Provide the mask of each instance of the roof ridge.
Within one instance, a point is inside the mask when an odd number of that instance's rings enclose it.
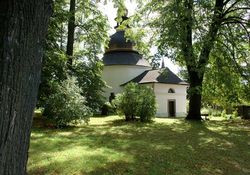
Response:
[[[119,86],[123,86],[130,82],[133,82],[141,84],[144,83],[160,83],[171,84],[188,85],[188,83],[184,81],[180,78],[167,67],[163,68],[165,69],[154,69],[147,70],[143,72],[134,78],[125,83],[124,83]],[[165,70],[167,70],[167,73],[163,72]],[[162,72],[160,71],[162,70]]]

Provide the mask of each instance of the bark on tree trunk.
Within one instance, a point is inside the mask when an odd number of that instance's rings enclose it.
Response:
[[[190,79],[189,96],[189,109],[188,114],[186,118],[186,119],[191,120],[201,120],[201,111],[200,113],[201,107],[201,102],[202,84],[202,80],[203,78],[199,76],[198,72],[192,72],[189,77]]]
[[[28,155],[30,132],[32,121],[33,112],[36,102],[38,87],[40,80],[40,74],[42,59],[42,46],[45,36],[49,17],[52,11],[51,5],[51,0],[20,0],[16,1],[12,0],[2,0],[0,3],[0,82],[0,175],[21,175],[26,174],[26,166]]]
[[[70,0],[70,11],[69,9],[70,15],[68,23],[68,31],[67,44],[67,48],[66,53],[68,56],[68,64],[71,69],[73,61],[72,55],[73,57],[73,49],[74,41],[75,25],[75,0]]]

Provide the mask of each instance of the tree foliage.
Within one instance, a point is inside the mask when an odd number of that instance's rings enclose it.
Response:
[[[70,77],[62,82],[60,85],[56,85],[55,89],[56,89],[55,93],[52,94],[46,101],[45,109],[43,114],[44,114],[46,118],[48,118],[51,122],[53,124],[57,127],[64,127],[70,124],[76,124],[82,121],[88,122],[89,118],[90,114],[91,116],[90,108],[86,106],[86,102],[85,98],[81,95],[81,90],[77,84],[76,78],[72,77]]]
[[[80,87],[82,91],[81,90],[81,95],[85,97],[87,102],[87,106],[91,108],[93,112],[97,112],[102,106],[104,104],[103,89],[106,86],[104,81],[102,79],[101,74],[103,66],[102,62],[100,61],[96,61],[92,62],[82,62],[77,64],[75,68],[75,74],[77,75],[77,79]]]
[[[180,64],[185,66],[188,73],[188,78],[190,83],[189,94],[190,99],[187,119],[201,119],[200,111],[201,103],[201,96],[203,88],[203,80],[206,70],[209,69],[210,59],[212,56],[217,60],[222,60],[227,59],[227,61],[221,61],[229,63],[227,66],[233,67],[243,76],[245,76],[245,81],[249,81],[249,74],[241,62],[245,62],[244,64],[249,65],[249,17],[247,16],[250,9],[248,0],[201,0],[197,1],[193,0],[177,0],[163,1],[149,0],[146,5],[142,9],[141,13],[148,16],[151,15],[152,19],[148,24],[158,35],[156,42],[160,55],[170,57]]]
[[[247,85],[243,78],[235,69],[230,63],[230,58],[229,60],[225,58],[223,59],[216,59],[212,57],[211,57],[209,65],[209,69],[207,69],[207,70],[204,77],[203,89],[202,93],[203,97],[203,104],[206,104],[212,106],[214,105],[223,107],[225,109],[232,109],[234,105],[235,106],[246,102],[250,100],[246,95],[245,92]]]
[[[67,20],[67,12],[65,9],[67,4],[66,4],[65,0],[59,0],[54,3],[54,12],[50,20],[46,39],[45,52],[43,59],[41,82],[39,89],[39,93],[38,104],[39,107],[44,107],[45,103],[49,96],[50,96],[56,92],[55,87],[67,78],[68,71],[67,68],[67,58],[65,52],[65,46],[66,34],[65,36],[66,31],[65,27]]]
[[[46,54],[43,61],[42,78],[39,94],[39,105],[45,107],[46,100],[52,95],[56,93],[57,89],[56,87],[60,85],[67,77],[72,75],[77,77],[78,83],[81,88],[81,94],[87,99],[89,108],[90,106],[95,112],[103,102],[102,89],[105,85],[101,78],[102,65],[97,57],[102,53],[108,37],[107,34],[108,27],[107,20],[98,9],[94,1],[85,0],[83,1],[75,1],[75,7],[69,10],[69,1],[59,0],[54,3],[54,12],[49,25],[49,30],[46,42]],[[67,25],[70,21],[74,23],[73,30],[71,24],[71,34],[73,37],[73,42],[71,40],[70,46],[73,43],[73,50],[69,48],[68,38],[72,38],[68,36],[69,32]],[[72,20],[72,15],[74,16],[74,20]]]
[[[128,121],[129,120],[133,120],[138,116],[142,122],[149,121],[155,116],[156,110],[156,103],[155,96],[153,90],[149,87],[132,83],[128,83],[124,88],[124,92],[120,94],[117,95],[115,100],[114,103],[117,109],[119,114],[125,115],[125,119]]]

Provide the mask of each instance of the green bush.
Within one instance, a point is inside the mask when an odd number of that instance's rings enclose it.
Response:
[[[226,114],[226,110],[223,110],[221,114],[221,118],[222,117],[229,120],[230,119],[235,119],[239,117],[237,110],[235,110],[230,114]]]
[[[239,117],[237,110],[234,110],[232,114],[232,119],[237,119],[235,118]]]
[[[115,106],[111,103],[109,102],[107,102],[103,104],[101,111],[101,115],[104,115],[115,114],[116,108],[115,110]]]
[[[221,111],[219,110],[214,110],[216,109],[212,110],[211,115],[214,116],[220,116],[221,115]]]
[[[139,101],[137,89],[137,85],[133,83],[129,83],[129,84],[125,86],[124,91],[122,94],[118,94],[116,97],[114,101],[115,105],[116,105],[118,114],[124,114],[127,121],[135,119],[137,109]]]
[[[116,106],[118,113],[118,114],[122,114],[125,115],[125,119],[128,121],[129,120],[134,120],[137,116],[139,117],[141,121],[150,121],[154,116],[156,112],[156,103],[155,96],[153,91],[150,87],[144,86],[139,85],[134,83],[130,83],[125,86],[124,91],[122,94],[118,94],[115,99],[114,102]]]
[[[221,117],[223,118],[227,118],[226,110],[223,110],[221,113]]]
[[[83,120],[83,121],[88,122],[89,118],[90,114],[91,116],[90,108],[86,106],[86,102],[83,96],[80,95],[81,89],[77,86],[76,82],[76,79],[73,77],[67,79],[60,84],[56,86],[57,90],[56,93],[52,94],[48,99],[46,102],[46,104],[44,112],[44,116],[50,120],[56,127],[64,127],[70,124],[76,124]]]
[[[152,89],[146,86],[139,86],[139,104],[137,110],[137,114],[140,118],[140,120],[144,122],[145,121],[149,121],[155,116],[156,110],[156,102],[155,95]]]

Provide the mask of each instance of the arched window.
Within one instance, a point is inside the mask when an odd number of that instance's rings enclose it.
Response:
[[[168,91],[168,93],[175,93],[174,89],[170,88]]]

